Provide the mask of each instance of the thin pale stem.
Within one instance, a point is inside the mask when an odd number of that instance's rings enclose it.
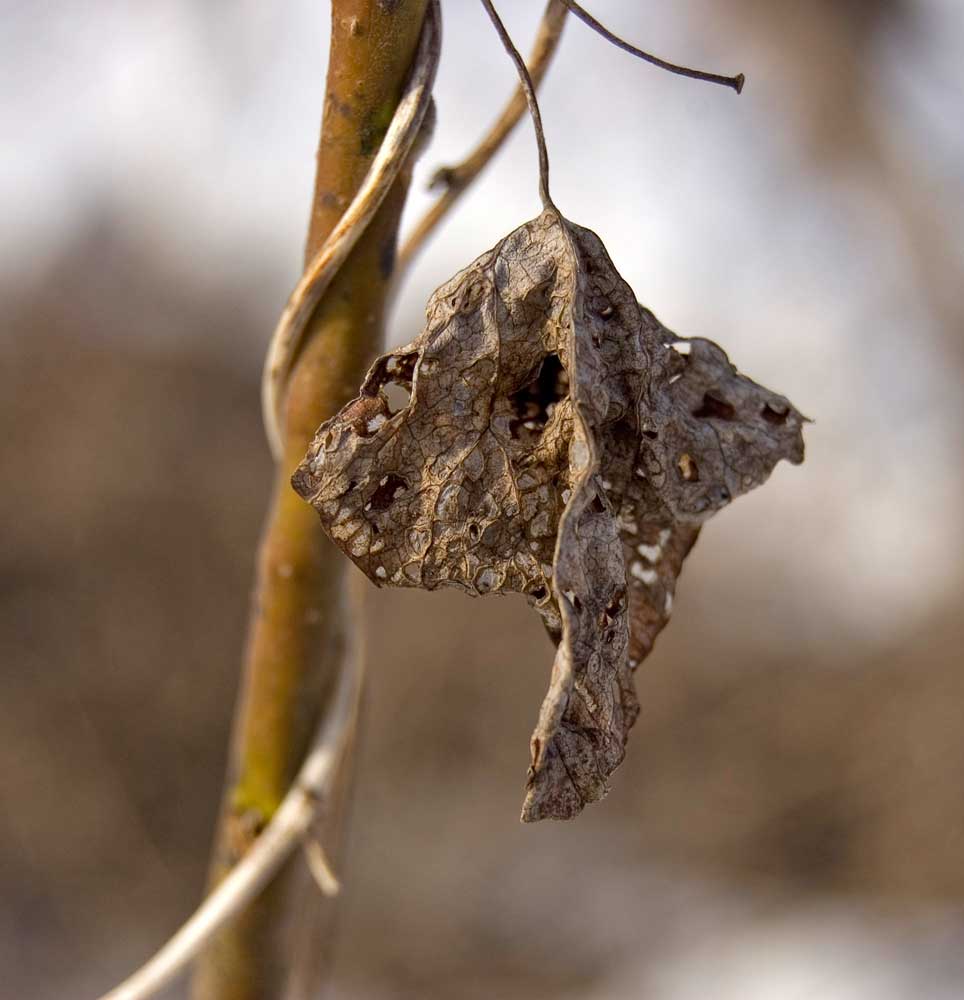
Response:
[[[397,283],[440,223],[499,150],[527,109],[525,90],[520,84],[516,89],[497,120],[472,152],[462,161],[456,165],[440,167],[434,174],[429,184],[430,189],[443,188],[443,192],[419,221],[405,241],[399,254],[395,278]],[[533,86],[538,90],[557,48],[568,12],[560,0],[548,0],[527,65]]]
[[[176,978],[224,926],[256,897],[309,835],[320,804],[327,798],[351,733],[356,725],[362,688],[363,657],[354,648],[346,655],[329,713],[319,730],[317,738],[295,781],[270,822],[244,857],[205,899],[194,913],[154,956],[120,985],[103,996],[99,1000],[147,1000]],[[337,884],[316,841],[310,840],[306,843],[318,853],[308,861],[315,875],[328,894],[337,893]],[[325,881],[316,873],[315,864],[322,864],[326,872]]]
[[[707,72],[671,63],[634,46],[615,35],[574,0],[560,0],[573,14],[593,30],[615,46],[657,67],[680,76],[725,86],[734,90],[739,94],[742,90],[745,80],[743,73],[732,77]]]
[[[515,65],[526,100],[536,136],[539,160],[539,193],[544,208],[554,207],[549,192],[549,162],[542,120],[534,85],[525,62],[512,40],[502,21],[490,0],[481,0],[495,28],[506,51]]]

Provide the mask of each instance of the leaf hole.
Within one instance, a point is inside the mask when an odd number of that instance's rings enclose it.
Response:
[[[699,481],[699,471],[696,463],[688,453],[682,453],[679,457],[677,465],[681,476],[686,482],[694,482]]]
[[[582,603],[580,599],[573,590],[570,589],[563,591],[563,596],[577,613],[582,611]]]
[[[543,600],[547,595],[546,587],[538,586],[529,591],[531,597],[538,601]]]
[[[613,625],[622,611],[625,605],[625,592],[621,590],[615,593],[607,606],[601,615],[599,624],[601,628],[606,628]]]
[[[400,476],[394,473],[390,473],[383,478],[373,494],[366,508],[376,511],[384,511],[390,507],[399,493],[407,488],[407,482]]]
[[[389,415],[392,416],[404,409],[409,404],[411,397],[411,386],[406,384],[394,381],[390,381],[381,386],[388,403]]]
[[[387,403],[388,417],[393,416],[407,407],[411,398],[415,367],[419,360],[419,354],[414,352],[406,354],[392,354],[381,359],[371,379],[373,385],[368,391],[373,395],[380,391],[384,396]]]
[[[700,407],[693,411],[693,416],[706,419],[715,419],[728,421],[734,419],[736,412],[734,407],[730,404],[709,393],[705,393]]]
[[[514,415],[508,423],[511,438],[531,444],[540,438],[558,403],[569,395],[569,377],[557,354],[551,352],[541,362],[539,368],[520,389],[508,398]]]
[[[481,530],[478,524],[474,522],[468,523],[468,533],[472,542],[477,542],[481,536]]]
[[[770,406],[770,404],[765,404],[761,412],[763,419],[772,424],[777,425],[783,425],[786,421],[789,414],[789,408],[782,411]]]

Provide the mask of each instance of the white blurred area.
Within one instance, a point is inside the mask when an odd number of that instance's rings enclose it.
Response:
[[[775,631],[816,669],[862,668],[928,622],[964,585],[962,564],[964,277],[964,5],[957,0],[828,0],[816,5],[751,0],[632,3],[591,0],[590,10],[620,35],[667,58],[719,72],[746,72],[744,95],[659,72],[618,52],[572,18],[542,92],[555,201],[570,218],[597,231],[638,298],[679,334],[716,339],[746,373],[789,397],[810,418],[805,465],[779,468],[768,485],[733,505],[706,529],[685,570],[671,632],[698,620],[705,640],[771,648]],[[323,93],[328,10],[326,3],[195,0],[89,0],[84,4],[0,3],[0,114],[8,140],[0,154],[0,292],[41,285],[83,234],[104,226],[155,259],[169,287],[213,289],[258,318],[259,337],[219,341],[217,349],[245,370],[256,367],[277,313],[299,272]],[[746,1000],[947,1000],[964,995],[964,980],[949,956],[964,953],[961,914],[939,907],[923,928],[831,899],[791,913],[732,888],[661,876],[629,876],[621,869],[595,888],[627,918],[612,978],[585,990],[585,997]],[[397,344],[416,335],[430,291],[538,210],[535,145],[526,121],[424,252],[400,295],[388,336]],[[419,164],[407,225],[431,203],[424,181],[438,165],[459,160],[493,120],[515,83],[511,66],[475,0],[443,0],[444,47],[436,91],[437,136]],[[502,13],[520,48],[527,53],[543,6],[540,0],[501,0]],[[148,355],[184,351],[184,333],[176,324],[129,329]],[[644,916],[651,950],[632,964],[633,934]],[[393,995],[361,982],[344,997]],[[566,893],[559,888],[540,900],[564,908]],[[587,929],[587,950],[608,947]]]
[[[953,0],[909,2],[848,53],[846,37],[817,50],[827,64],[802,67],[753,20],[773,18],[749,0],[733,4],[733,17],[709,0],[639,6],[597,0],[592,9],[614,30],[673,59],[749,77],[744,95],[660,73],[615,50],[578,23],[570,23],[543,92],[555,200],[572,219],[597,230],[640,299],[680,334],[716,338],[746,372],[787,395],[816,422],[807,432],[808,460],[801,470],[779,469],[767,489],[743,500],[708,530],[693,560],[725,589],[746,578],[765,579],[776,594],[792,582],[810,596],[805,608],[795,607],[811,643],[835,645],[852,629],[886,644],[959,579],[961,412],[958,366],[944,364],[945,338],[960,336],[927,293],[941,275],[921,274],[920,225],[932,225],[930,253],[949,274],[960,267],[964,196],[959,118],[964,92],[964,9]],[[215,3],[157,0],[152,3],[6,4],[0,52],[3,121],[7,122],[0,203],[5,225],[0,267],[7,282],[41,281],[47,264],[86,224],[105,215],[163,258],[171,282],[221,285],[249,297],[266,331],[298,273],[323,87],[327,10],[319,3]],[[415,336],[431,289],[537,210],[533,138],[525,123],[426,251],[402,293],[389,335],[397,343]],[[408,214],[410,221],[431,202],[423,181],[433,168],[466,154],[514,83],[513,71],[476,2],[447,0],[436,139],[422,159]],[[522,50],[531,43],[541,3],[503,3],[505,18]],[[859,96],[855,118],[873,137],[837,133],[819,115]],[[743,600],[727,609],[727,628],[751,629],[765,610]],[[841,53],[854,58],[860,78],[835,93]],[[232,345],[248,364],[265,347],[262,340]]]

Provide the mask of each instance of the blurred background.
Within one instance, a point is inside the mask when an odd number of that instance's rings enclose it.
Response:
[[[964,310],[964,9],[957,0],[682,0],[669,4],[593,0],[591,10],[617,33],[672,60],[748,77],[744,96],[656,72],[570,21],[543,90],[555,198],[568,217],[597,231],[642,302],[679,333],[717,339],[741,368],[810,414],[805,465],[786,467],[707,526],[682,575],[672,622],[636,678],[643,709],[609,798],[567,825],[518,823],[531,732],[546,685],[552,649],[522,600],[372,590],[370,681],[333,961],[336,998],[843,999],[964,998],[964,563],[962,559]],[[259,364],[276,316],[299,273],[324,85],[328,4],[310,1],[0,2],[0,109],[8,138],[1,153],[0,347],[0,969],[5,997],[85,998],[111,986],[169,936],[199,900],[219,797],[257,538],[271,474],[259,418]],[[392,343],[411,339],[431,289],[538,210],[534,140],[524,124],[417,263],[389,326]],[[429,204],[424,178],[467,153],[514,86],[513,71],[475,0],[446,0],[436,139],[421,160],[408,224]],[[521,49],[528,52],[543,3],[503,2],[504,16]]]

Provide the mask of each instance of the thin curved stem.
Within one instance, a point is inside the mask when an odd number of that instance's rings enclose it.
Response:
[[[285,386],[300,348],[308,321],[330,283],[377,211],[396,179],[418,135],[429,106],[441,48],[441,20],[438,0],[433,0],[428,9],[412,72],[384,139],[357,194],[305,271],[288,299],[268,347],[261,383],[263,422],[273,457],[279,462],[284,452],[282,410]]]
[[[399,253],[396,266],[396,276],[399,281],[438,225],[501,147],[521,118],[527,108],[524,88],[520,85],[514,92],[497,120],[475,148],[464,160],[453,166],[444,166],[435,171],[429,183],[429,189],[444,188],[443,192],[420,220],[408,236]],[[568,11],[560,0],[548,0],[527,65],[528,71],[534,87],[538,90],[558,46]]]
[[[347,742],[356,724],[363,681],[363,657],[357,646],[346,651],[330,712],[319,728],[315,743],[305,760],[295,781],[271,820],[246,854],[181,927],[153,957],[121,984],[102,996],[99,1000],[146,1000],[164,987],[183,971],[222,927],[245,908],[270,881],[288,858],[303,844],[321,805],[326,801]]]
[[[674,74],[706,82],[722,85],[741,93],[745,80],[743,73],[731,77],[698,70],[671,63],[638,48],[620,38],[609,30],[583,8],[574,0],[560,0],[573,14],[593,30],[615,46],[651,64]]]
[[[520,84],[525,95],[536,138],[539,158],[539,193],[544,208],[554,207],[549,192],[549,162],[542,120],[533,82],[524,60],[519,52],[490,0],[481,0],[499,36],[506,51],[515,65],[520,79]]]

